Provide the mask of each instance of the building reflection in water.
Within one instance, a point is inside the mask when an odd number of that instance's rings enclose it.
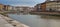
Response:
[[[57,20],[55,19],[60,20],[60,16],[51,16],[45,15],[41,15],[41,18],[46,19],[54,19]]]
[[[43,19],[46,19],[47,21],[47,26],[50,27],[60,27],[60,16],[53,16],[41,15],[42,20]]]
[[[23,15],[21,12],[20,15],[14,14],[9,14],[10,17],[12,17],[12,19],[15,19],[23,23],[32,27],[60,27],[60,16],[53,16],[41,15],[29,15],[31,14]]]

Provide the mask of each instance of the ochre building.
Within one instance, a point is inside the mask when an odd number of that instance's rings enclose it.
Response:
[[[0,4],[0,11],[3,10],[4,6],[3,4]]]

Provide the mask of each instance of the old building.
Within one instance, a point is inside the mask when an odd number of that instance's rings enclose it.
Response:
[[[2,4],[0,4],[0,11],[2,11],[4,7],[4,5]]]
[[[7,11],[8,10],[8,6],[6,5],[4,5],[4,11]]]
[[[46,12],[44,11],[51,11],[49,12],[53,11],[51,12],[56,11],[60,11],[60,1],[51,1],[47,2],[41,3],[40,9],[41,7],[42,11]]]
[[[12,10],[17,11],[16,7],[15,6],[11,6],[12,8]]]
[[[41,12],[45,11],[46,7],[46,3],[45,2],[43,3],[38,4],[33,8],[36,10],[33,10],[37,12]]]
[[[15,10],[19,11],[23,11],[23,8],[19,6],[17,6],[16,5]]]
[[[11,10],[13,8],[9,5],[4,5],[4,10],[7,11]]]
[[[49,12],[53,11],[52,12],[56,11],[54,12],[60,11],[60,1],[51,1],[47,2],[41,3],[40,9],[41,7],[42,11],[46,12],[44,11],[51,11]]]
[[[40,8],[42,12],[45,12],[46,10],[46,3],[44,2],[45,3],[41,3]]]
[[[8,5],[8,11],[12,10],[12,6]]]
[[[29,10],[30,12],[34,10],[34,7],[30,7]]]
[[[42,4],[38,4],[34,6],[34,10],[35,12],[38,11],[38,12],[41,11],[40,6]]]
[[[18,10],[16,11],[25,12],[29,12],[33,10],[33,8],[28,6],[17,6],[14,8]]]
[[[46,10],[49,11],[60,11],[60,1],[56,2],[58,1],[49,1],[51,2],[46,2]]]
[[[60,1],[56,1],[56,0],[55,1],[43,2],[45,3],[37,4],[35,7],[35,11],[39,11],[46,12],[46,11],[55,12],[60,11]]]

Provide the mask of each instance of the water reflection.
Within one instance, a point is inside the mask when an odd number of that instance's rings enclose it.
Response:
[[[60,16],[52,16],[42,15],[41,18],[46,19],[47,19],[48,27],[60,27]]]
[[[18,14],[8,14],[10,18],[11,16],[13,20],[14,19],[23,23],[30,26],[31,27],[60,27],[60,17],[58,16],[53,16],[41,15],[35,15],[25,14],[25,15],[21,13],[22,14],[16,15]]]
[[[53,19],[60,20],[60,16],[51,16],[45,15],[41,15],[41,18],[46,19]]]

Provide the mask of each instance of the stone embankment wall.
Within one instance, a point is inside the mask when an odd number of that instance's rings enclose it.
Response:
[[[0,16],[7,21],[7,22],[15,27],[30,27],[17,21],[10,18],[6,17],[2,15]]]

